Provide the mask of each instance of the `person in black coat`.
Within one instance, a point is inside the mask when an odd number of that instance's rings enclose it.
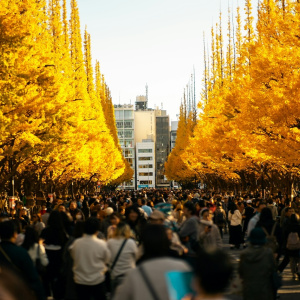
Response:
[[[32,260],[27,252],[24,248],[20,247],[15,244],[17,235],[17,229],[13,221],[5,221],[0,223],[0,236],[1,240],[0,247],[0,266],[9,269],[15,273],[18,277],[22,278],[29,287],[34,291],[36,296],[38,300],[46,299],[45,296],[41,281]]]
[[[300,225],[296,215],[292,214],[291,216],[290,223],[287,227],[286,233],[287,237],[286,252],[289,258],[290,262],[290,266],[292,274],[293,279],[295,279],[297,274],[300,281],[300,266],[299,261],[300,263],[299,253],[300,249],[289,249],[289,238],[288,238],[290,233],[297,233],[299,238],[300,238]]]

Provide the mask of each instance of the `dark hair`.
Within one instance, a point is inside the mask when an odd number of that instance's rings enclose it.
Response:
[[[196,212],[196,209],[194,204],[193,203],[188,201],[189,202],[185,202],[183,206],[188,209],[191,213],[193,216]]]
[[[233,201],[230,205],[230,210],[231,214],[234,214],[234,211],[237,210],[237,206]]]
[[[263,224],[271,222],[273,219],[272,211],[270,210],[271,209],[266,207],[262,209],[260,215],[259,220],[259,224]]]
[[[233,273],[233,265],[229,255],[221,249],[214,249],[216,250],[206,251],[201,250],[198,254],[197,259],[195,266],[195,272],[196,276],[199,280],[200,287],[205,293],[213,295],[216,294],[224,293],[232,277]]]
[[[89,234],[87,235],[92,235],[96,233],[96,232],[100,230],[100,222],[97,218],[93,217],[91,217],[87,219],[84,224],[84,233]]]
[[[22,247],[26,249],[27,251],[36,243],[38,243],[38,235],[37,231],[33,228],[29,226],[27,226],[25,230],[25,236],[24,241],[22,245]]]
[[[63,224],[62,215],[59,211],[55,210],[54,210],[50,213],[47,224],[48,227],[52,227],[58,229],[58,228],[60,229],[64,227]]]
[[[296,214],[292,214],[290,219],[291,225],[298,225],[298,220]]]
[[[155,224],[148,224],[143,228],[141,236],[141,242],[143,246],[144,253],[143,257],[144,259],[148,259],[158,257],[166,256],[168,252],[170,244],[170,242],[167,235],[165,227],[163,225]]]
[[[144,206],[146,203],[146,199],[144,197],[142,200],[141,198],[141,202]]]
[[[0,289],[3,293],[3,291],[10,296],[11,299],[20,300],[31,300],[36,299],[33,295],[31,290],[28,288],[28,284],[24,282],[22,278],[15,272],[14,272],[10,269],[1,266],[0,279]]]
[[[17,231],[16,223],[11,220],[8,221],[5,221],[0,223],[0,236],[1,240],[8,240],[14,236],[14,232],[15,234]]]
[[[73,232],[73,237],[76,239],[82,237],[84,232],[84,221],[82,220],[78,220],[75,224]]]

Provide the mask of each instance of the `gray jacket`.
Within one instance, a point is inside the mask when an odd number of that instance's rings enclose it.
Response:
[[[221,248],[222,246],[222,241],[219,229],[218,228],[215,224],[209,222],[209,221],[202,220],[200,221],[199,230],[199,238],[200,246],[204,248],[204,249],[213,248]],[[207,233],[206,234],[205,229],[207,226],[211,226],[211,228],[209,232]]]

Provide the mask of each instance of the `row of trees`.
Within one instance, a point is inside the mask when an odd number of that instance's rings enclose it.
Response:
[[[174,169],[174,174],[168,174],[168,178],[184,182],[192,174],[196,174],[198,180],[202,180],[212,185],[237,182],[242,183],[244,187],[262,185],[267,182],[270,188],[280,188],[291,185],[300,176],[300,103],[299,98],[300,76],[300,37],[299,33],[300,19],[300,0],[263,0],[259,2],[258,17],[255,28],[253,24],[252,4],[250,0],[245,0],[245,19],[242,30],[241,14],[238,8],[236,19],[236,24],[232,24],[230,16],[228,23],[226,52],[224,45],[221,22],[212,29],[212,35],[211,56],[205,55],[204,89],[202,95],[202,100],[199,104],[200,113],[195,126],[190,134],[187,130],[188,138],[178,127],[178,138],[175,149],[176,154],[180,148],[179,155],[183,168]],[[170,155],[169,160],[175,155],[173,151]]]
[[[2,191],[8,190],[14,176],[15,187],[24,188],[26,194],[38,189],[61,188],[72,181],[79,187],[87,184],[92,181],[99,181],[103,184],[117,184],[132,177],[133,171],[124,158],[118,141],[111,96],[97,61],[95,71],[92,65],[90,34],[85,30],[83,43],[80,28],[79,12],[76,0],[71,0],[70,21],[67,16],[66,0],[41,0],[37,1],[27,0],[2,0],[0,7],[0,122],[0,186]]]

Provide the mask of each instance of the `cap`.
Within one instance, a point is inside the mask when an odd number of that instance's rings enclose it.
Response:
[[[252,202],[252,200],[247,200],[246,203],[251,204]]]

